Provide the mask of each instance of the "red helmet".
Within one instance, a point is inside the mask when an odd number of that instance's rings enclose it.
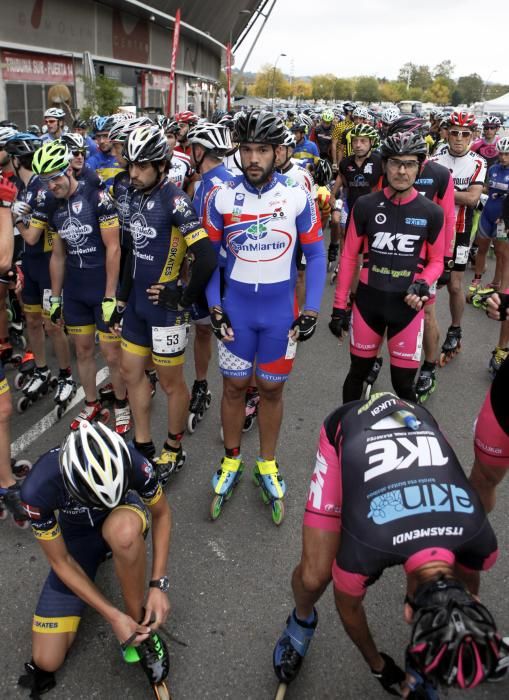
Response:
[[[190,126],[194,125],[198,123],[198,116],[190,111],[184,111],[175,115],[175,121],[179,123],[185,123],[190,125]]]
[[[455,126],[464,127],[468,128],[472,130],[477,127],[476,119],[475,114],[464,111],[455,111],[450,114],[449,121],[451,126]]]

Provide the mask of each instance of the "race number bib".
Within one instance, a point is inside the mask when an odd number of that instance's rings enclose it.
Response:
[[[42,308],[44,312],[45,311],[49,312],[51,304],[50,303],[51,289],[44,289],[43,292]]]
[[[457,246],[456,252],[455,263],[462,265],[467,263],[468,261],[469,246]]]
[[[297,350],[297,342],[289,338],[285,354],[285,359],[288,360],[292,360],[295,358]]]
[[[162,355],[171,355],[183,352],[187,344],[188,332],[188,327],[186,323],[182,325],[167,327],[160,327],[154,326],[152,329],[152,345],[154,353]]]

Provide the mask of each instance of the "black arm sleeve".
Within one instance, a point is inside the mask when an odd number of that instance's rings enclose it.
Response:
[[[192,254],[194,259],[191,268],[191,278],[184,292],[181,303],[186,308],[196,302],[204,292],[205,288],[217,265],[217,257],[209,237],[204,237],[191,245],[188,250]]]
[[[133,252],[131,244],[127,251],[122,273],[122,277],[119,281],[119,291],[117,297],[117,301],[127,302],[131,290],[133,277]]]

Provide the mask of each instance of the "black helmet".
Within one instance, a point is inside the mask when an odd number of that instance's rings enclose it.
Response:
[[[412,115],[402,115],[390,124],[386,135],[391,136],[397,133],[408,132],[413,132],[421,134],[423,133],[425,126],[425,120],[419,117]]]
[[[254,109],[246,114],[242,114],[236,121],[233,140],[238,143],[258,143],[275,145],[279,145],[283,143],[286,133],[286,128],[282,120],[271,112],[264,110]]]
[[[332,168],[330,162],[326,159],[319,159],[315,167],[313,176],[315,181],[317,185],[321,186],[325,186],[329,184],[333,177]]]
[[[226,111],[224,110],[219,109],[215,110],[211,117],[210,122],[213,123],[219,123],[222,118],[226,115]]]
[[[88,124],[86,120],[79,118],[78,118],[73,121],[72,128],[74,129],[78,128],[82,129],[86,129],[88,128]]]
[[[420,162],[424,161],[427,155],[427,145],[425,140],[420,134],[411,132],[396,133],[387,137],[382,143],[380,150],[382,158],[386,159],[393,156],[406,155],[417,155]]]

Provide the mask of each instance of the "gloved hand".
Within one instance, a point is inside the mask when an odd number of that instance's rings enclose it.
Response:
[[[103,321],[108,325],[111,325],[111,319],[112,315],[116,308],[117,302],[116,298],[104,297],[101,304],[102,316]]]
[[[341,309],[334,307],[329,325],[329,329],[333,335],[341,339],[343,335],[348,333],[350,321],[350,312],[344,309]]]
[[[20,221],[32,214],[32,207],[26,202],[18,200],[14,202],[11,208],[11,211],[13,215],[13,219],[15,224],[19,223]]]
[[[401,696],[400,688],[400,684],[404,682],[406,677],[405,673],[394,661],[390,656],[382,652],[380,654],[384,660],[384,666],[381,672],[377,672],[371,669],[372,674],[380,683],[384,689],[390,694],[394,696]]]
[[[423,280],[414,280],[407,290],[405,295],[415,295],[421,298],[425,297],[429,299],[430,295],[430,291],[429,286],[427,282]]]
[[[181,287],[171,288],[166,286],[160,290],[157,302],[158,305],[168,310],[177,312],[183,310],[182,300],[183,296],[183,288]]]
[[[117,302],[113,311],[111,314],[108,324],[109,328],[113,329],[121,325],[124,313],[126,309],[126,303],[119,303],[117,299]]]
[[[230,328],[231,330],[231,322],[227,313],[223,311],[220,307],[214,307],[211,312],[210,316],[213,334],[220,340],[224,340],[228,336],[227,329]]]
[[[62,318],[62,296],[50,296],[50,319],[53,324],[57,324]]]
[[[311,338],[315,331],[317,323],[317,317],[308,315],[303,313],[299,315],[297,319],[292,324],[291,328],[293,340],[302,342]]]
[[[12,204],[15,200],[17,195],[17,189],[14,184],[4,177],[0,175],[0,207],[5,207],[10,208]]]

